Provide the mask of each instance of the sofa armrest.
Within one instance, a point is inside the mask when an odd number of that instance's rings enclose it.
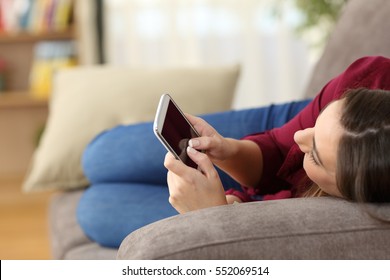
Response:
[[[370,217],[361,205],[334,198],[303,198],[229,205],[200,210],[162,220],[142,228],[130,234],[121,244],[117,257],[119,259],[386,259],[390,258],[390,226]],[[390,217],[390,205],[384,205],[374,209],[381,211],[382,216]]]

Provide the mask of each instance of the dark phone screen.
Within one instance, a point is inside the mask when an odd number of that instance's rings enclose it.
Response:
[[[165,139],[170,145],[183,162],[190,167],[197,168],[197,164],[188,157],[187,152],[188,143],[191,138],[198,137],[192,128],[184,118],[181,113],[173,103],[171,100],[169,103],[162,131],[162,135]]]

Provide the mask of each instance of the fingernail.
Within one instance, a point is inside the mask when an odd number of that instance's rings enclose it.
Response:
[[[198,152],[196,150],[189,146],[187,148],[187,153],[195,154]]]
[[[200,144],[199,140],[195,139],[190,139],[189,142],[189,146],[192,147],[196,147],[200,145]]]

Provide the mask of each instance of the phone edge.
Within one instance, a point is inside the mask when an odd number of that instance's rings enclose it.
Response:
[[[164,103],[165,98],[168,98],[167,103],[168,103],[165,109],[165,111],[168,109],[169,101],[172,101],[176,107],[177,107],[181,114],[185,117],[185,116],[177,105],[173,100],[173,99],[170,95],[166,93],[161,95],[157,109],[153,124],[153,130],[155,135],[168,152],[170,152],[174,155],[176,159],[182,161],[171,146],[170,145],[164,138],[159,130],[160,125],[159,125],[162,121],[162,125],[165,121],[165,119],[166,111],[164,115],[164,121],[159,118],[161,116],[163,101]],[[187,122],[191,125],[189,122],[187,118],[185,118]],[[194,128],[194,131],[198,134],[196,130]],[[161,125],[161,132],[163,127]]]

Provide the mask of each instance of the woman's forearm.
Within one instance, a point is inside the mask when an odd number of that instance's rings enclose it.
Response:
[[[223,160],[215,160],[214,163],[220,168],[227,173],[238,182],[243,185],[248,186],[253,186],[257,185],[261,178],[262,174],[263,166],[262,153],[258,145],[252,141],[246,140],[238,140],[229,138],[225,138],[226,145],[229,145],[229,155]]]

